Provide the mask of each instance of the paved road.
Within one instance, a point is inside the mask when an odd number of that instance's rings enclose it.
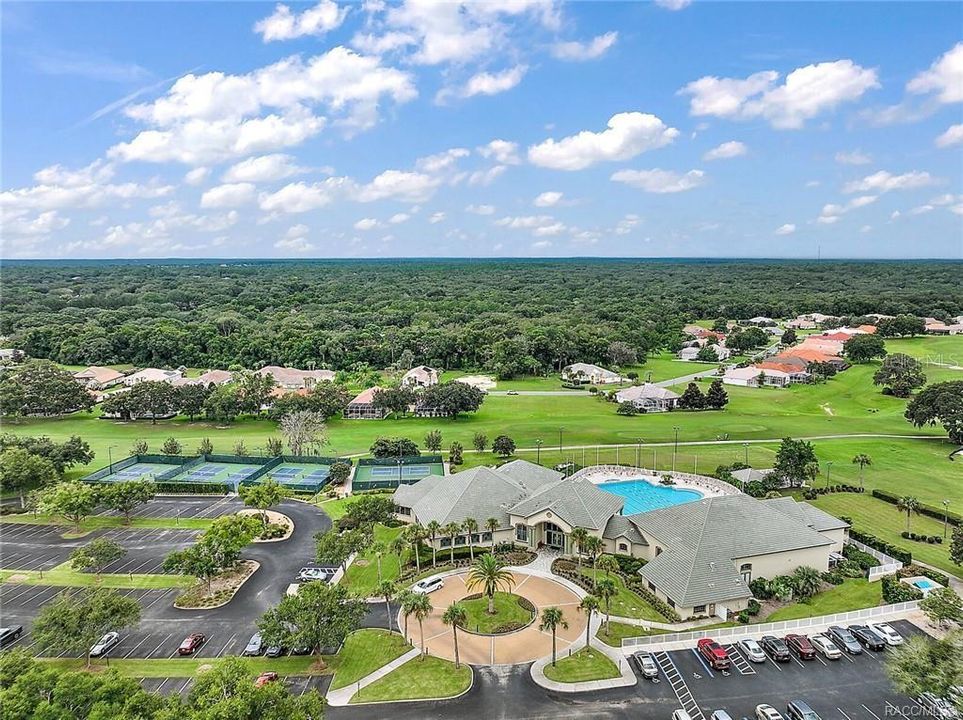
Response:
[[[567,390],[545,391],[530,391],[520,390],[518,391],[488,391],[488,395],[504,396],[508,395],[517,396],[563,396],[586,397],[592,394],[585,390]]]

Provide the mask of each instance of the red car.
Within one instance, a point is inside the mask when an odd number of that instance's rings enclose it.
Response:
[[[807,636],[799,634],[790,634],[785,636],[784,640],[789,649],[797,655],[801,660],[811,660],[816,658],[816,652],[814,647],[809,640]]]
[[[260,674],[255,681],[255,687],[259,688],[264,686],[271,682],[277,681],[279,677],[278,673],[273,671],[265,671]]]
[[[194,633],[184,639],[178,648],[178,655],[184,656],[193,654],[202,646],[206,639],[205,635],[200,633]]]
[[[726,650],[719,644],[713,640],[708,638],[703,638],[698,641],[697,646],[697,651],[708,664],[711,668],[719,670],[726,670],[730,668],[731,663]]]

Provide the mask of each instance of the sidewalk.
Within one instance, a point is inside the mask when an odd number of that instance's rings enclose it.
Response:
[[[399,657],[358,681],[337,690],[329,690],[326,696],[326,702],[332,706],[345,706],[349,704],[352,697],[362,688],[366,687],[407,662],[419,656],[420,648],[414,648]]]
[[[608,657],[620,670],[620,677],[601,680],[571,683],[553,681],[546,677],[544,671],[546,666],[551,663],[551,656],[544,657],[534,662],[530,671],[533,681],[540,686],[553,691],[565,693],[575,693],[610,689],[634,686],[637,682],[637,677],[629,665],[629,661],[618,648],[612,648],[596,638],[590,647],[593,651],[600,652]],[[594,638],[602,622],[602,617],[596,614],[593,618],[589,634]],[[583,639],[568,648],[572,652],[584,649],[586,645]]]

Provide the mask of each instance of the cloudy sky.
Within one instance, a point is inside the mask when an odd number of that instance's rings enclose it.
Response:
[[[734,3],[662,0],[652,3],[559,3],[552,0],[349,2],[311,3],[4,3],[2,7],[2,236],[4,257],[389,257],[464,256],[963,257],[963,6],[959,3]]]

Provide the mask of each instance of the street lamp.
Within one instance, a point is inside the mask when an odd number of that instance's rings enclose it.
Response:
[[[944,524],[943,537],[945,541],[947,534],[948,516],[948,512],[949,500],[943,499],[942,503],[944,507]]]
[[[749,464],[748,462],[749,456],[749,445],[751,445],[747,442],[744,442],[743,444],[745,456],[745,464],[748,468]]]
[[[558,428],[559,440],[559,452],[561,456],[562,450],[562,439],[563,435],[564,427],[560,427]]]
[[[398,473],[399,487],[402,483],[403,475],[403,469],[404,462],[403,458],[399,457],[396,461],[398,468]]]
[[[540,450],[543,443],[544,442],[540,439],[536,439],[535,441],[537,452],[537,464],[541,465],[540,464]]]
[[[641,467],[641,449],[643,442],[643,438],[639,437],[637,440],[637,450],[636,467]]]
[[[827,461],[826,466],[826,476],[827,478],[826,485],[827,489],[830,486],[831,468],[833,464],[833,461]]]
[[[675,433],[674,448],[673,452],[672,467],[672,471],[675,472],[676,468],[676,459],[678,447],[678,437],[680,428],[677,426],[673,427]]]

